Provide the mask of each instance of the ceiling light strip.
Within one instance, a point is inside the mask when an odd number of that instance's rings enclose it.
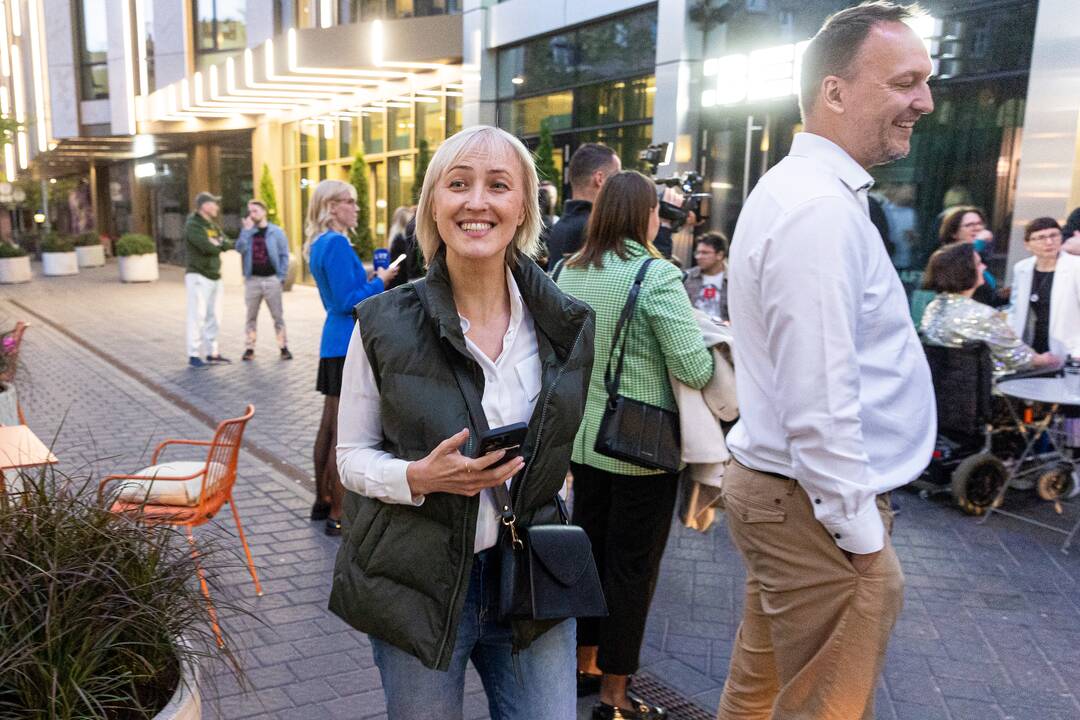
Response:
[[[44,69],[43,52],[42,18],[40,16],[40,0],[28,0],[28,13],[31,48],[32,71],[34,86],[35,119],[38,151],[43,152],[48,150],[50,117],[50,109],[47,101],[48,95],[47,74]],[[129,113],[133,129],[134,127],[134,107],[132,106]]]

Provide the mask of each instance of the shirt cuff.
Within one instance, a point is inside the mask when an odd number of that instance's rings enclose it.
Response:
[[[879,551],[884,547],[885,528],[875,502],[871,500],[866,509],[854,518],[839,523],[827,522],[822,522],[836,543],[841,549],[854,554],[867,554]]]
[[[419,506],[423,504],[425,496],[413,496],[407,480],[407,467],[411,462],[395,458],[387,461],[380,474],[383,487],[382,498],[387,502],[397,504]]]

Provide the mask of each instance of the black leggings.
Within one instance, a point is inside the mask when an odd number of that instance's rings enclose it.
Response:
[[[609,610],[608,618],[579,618],[577,635],[579,647],[598,646],[597,665],[603,673],[616,675],[630,675],[636,672],[649,609],[671,525],[677,494],[678,474],[635,476],[615,474],[585,465],[572,464],[573,482],[573,522],[585,530],[590,539]]]

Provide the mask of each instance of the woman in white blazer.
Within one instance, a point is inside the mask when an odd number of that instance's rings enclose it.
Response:
[[[1009,315],[1009,323],[1015,333],[1038,353],[1050,352],[1062,358],[1068,355],[1080,358],[1080,257],[1062,252],[1063,237],[1059,224],[1052,218],[1044,217],[1033,220],[1025,228],[1025,246],[1032,255],[1014,265],[1012,296],[1013,305]]]

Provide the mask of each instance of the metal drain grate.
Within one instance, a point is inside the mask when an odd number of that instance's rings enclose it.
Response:
[[[644,699],[651,704],[657,705],[666,709],[670,720],[714,720],[716,715],[695,704],[672,689],[647,672],[643,672],[634,675],[631,688]]]

